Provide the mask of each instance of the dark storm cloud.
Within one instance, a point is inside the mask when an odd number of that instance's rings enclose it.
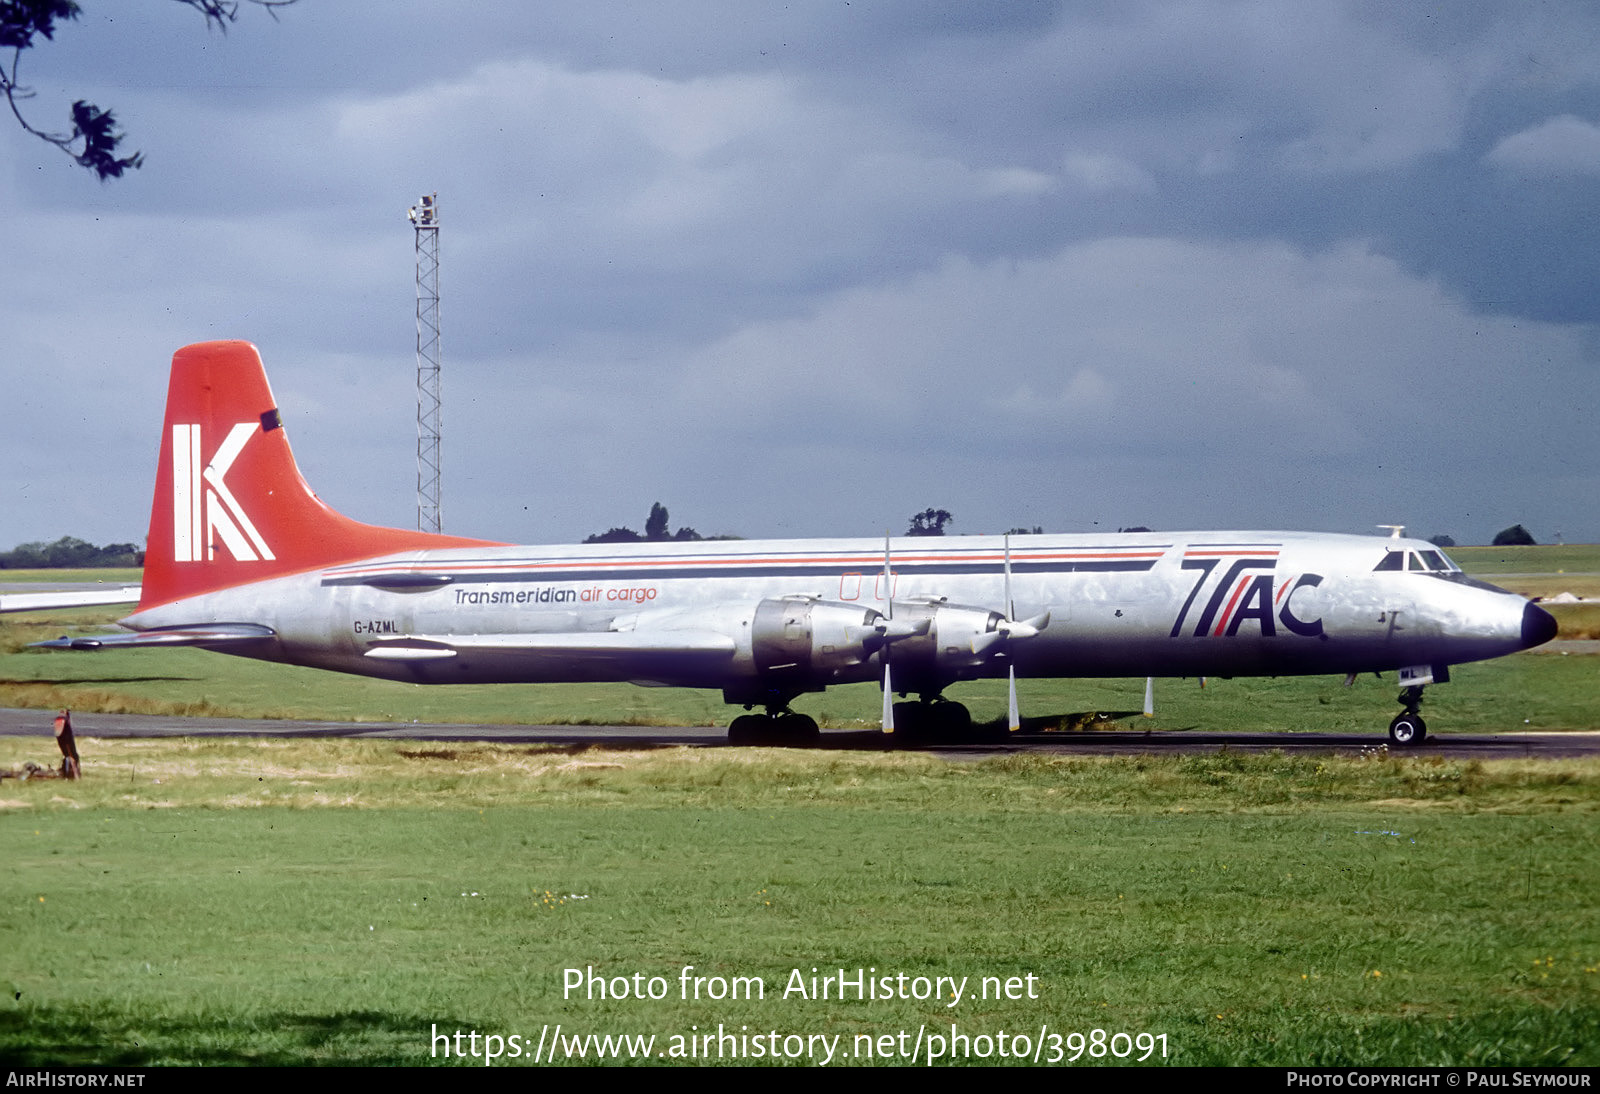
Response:
[[[134,538],[142,528],[167,358],[180,343],[243,336],[260,343],[305,469],[329,501],[366,519],[408,523],[412,505],[412,236],[404,211],[423,191],[439,191],[443,213],[447,517],[456,530],[515,540],[564,539],[634,520],[656,499],[700,530],[769,534],[873,533],[930,504],[956,511],[959,531],[1057,527],[1289,524],[1358,530],[1381,520],[1478,539],[1511,522],[1597,539],[1596,438],[1584,414],[1596,395],[1595,135],[1600,132],[1600,15],[1584,4],[1452,5],[1447,13],[1378,3],[850,4],[334,4],[305,0],[274,21],[253,10],[220,36],[180,5],[97,8],[26,63],[43,111],[86,95],[116,108],[147,166],[104,187],[14,128],[0,127],[1,188],[14,222],[0,374],[10,393],[0,538]]]

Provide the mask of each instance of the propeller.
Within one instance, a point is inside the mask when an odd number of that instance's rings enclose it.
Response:
[[[1008,727],[1010,732],[1020,731],[1021,724],[1016,687],[1015,663],[1011,647],[1012,643],[1037,636],[1049,623],[1052,613],[1048,610],[1025,620],[1018,620],[1011,590],[1011,561],[1009,538],[1007,534],[1004,539],[1004,584],[1005,618],[996,629],[996,635],[1007,642],[1008,666]]]
[[[890,662],[890,647],[892,643],[886,640],[882,648],[881,654],[884,672],[883,679],[883,703],[881,719],[882,731],[887,734],[894,733],[893,697]],[[886,639],[893,629],[893,588],[890,558],[890,538],[886,530],[885,543],[884,590],[885,605]]]
[[[1008,731],[1014,733],[1020,731],[1021,723],[1016,688],[1015,668],[1014,657],[1008,657]],[[1011,562],[1009,544],[1009,533],[1004,537],[1004,590],[1005,612],[1009,635],[1015,626],[1015,607],[1011,593]],[[1036,628],[1022,624],[1034,633],[1038,633]],[[1048,622],[1048,612],[1044,618]]]
[[[1004,539],[1004,595],[1005,618],[990,632],[975,639],[973,643],[974,653],[980,653],[1002,642],[1006,644],[1008,659],[1008,727],[1011,732],[1017,732],[1021,726],[1016,687],[1016,679],[1012,643],[1034,637],[1048,625],[1051,615],[1049,609],[1025,620],[1018,620],[1011,592],[1011,560],[1008,534]]]

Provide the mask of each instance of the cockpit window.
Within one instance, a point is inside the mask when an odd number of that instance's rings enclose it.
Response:
[[[1414,551],[1392,550],[1387,552],[1383,558],[1375,567],[1375,572],[1394,572],[1401,571],[1439,573],[1450,573],[1459,572],[1459,568],[1440,551]]]

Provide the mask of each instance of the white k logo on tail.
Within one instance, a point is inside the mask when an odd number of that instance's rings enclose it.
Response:
[[[214,557],[217,537],[238,562],[268,560],[276,558],[240,504],[227,487],[225,477],[247,442],[260,427],[258,421],[235,424],[208,464],[202,467],[200,424],[177,424],[172,427],[174,556],[176,562],[210,561]]]

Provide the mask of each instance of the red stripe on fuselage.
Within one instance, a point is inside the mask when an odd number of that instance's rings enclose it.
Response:
[[[1245,589],[1255,578],[1251,575],[1242,575],[1239,580],[1238,586],[1229,601],[1213,632],[1213,636],[1221,636],[1237,604]]]

